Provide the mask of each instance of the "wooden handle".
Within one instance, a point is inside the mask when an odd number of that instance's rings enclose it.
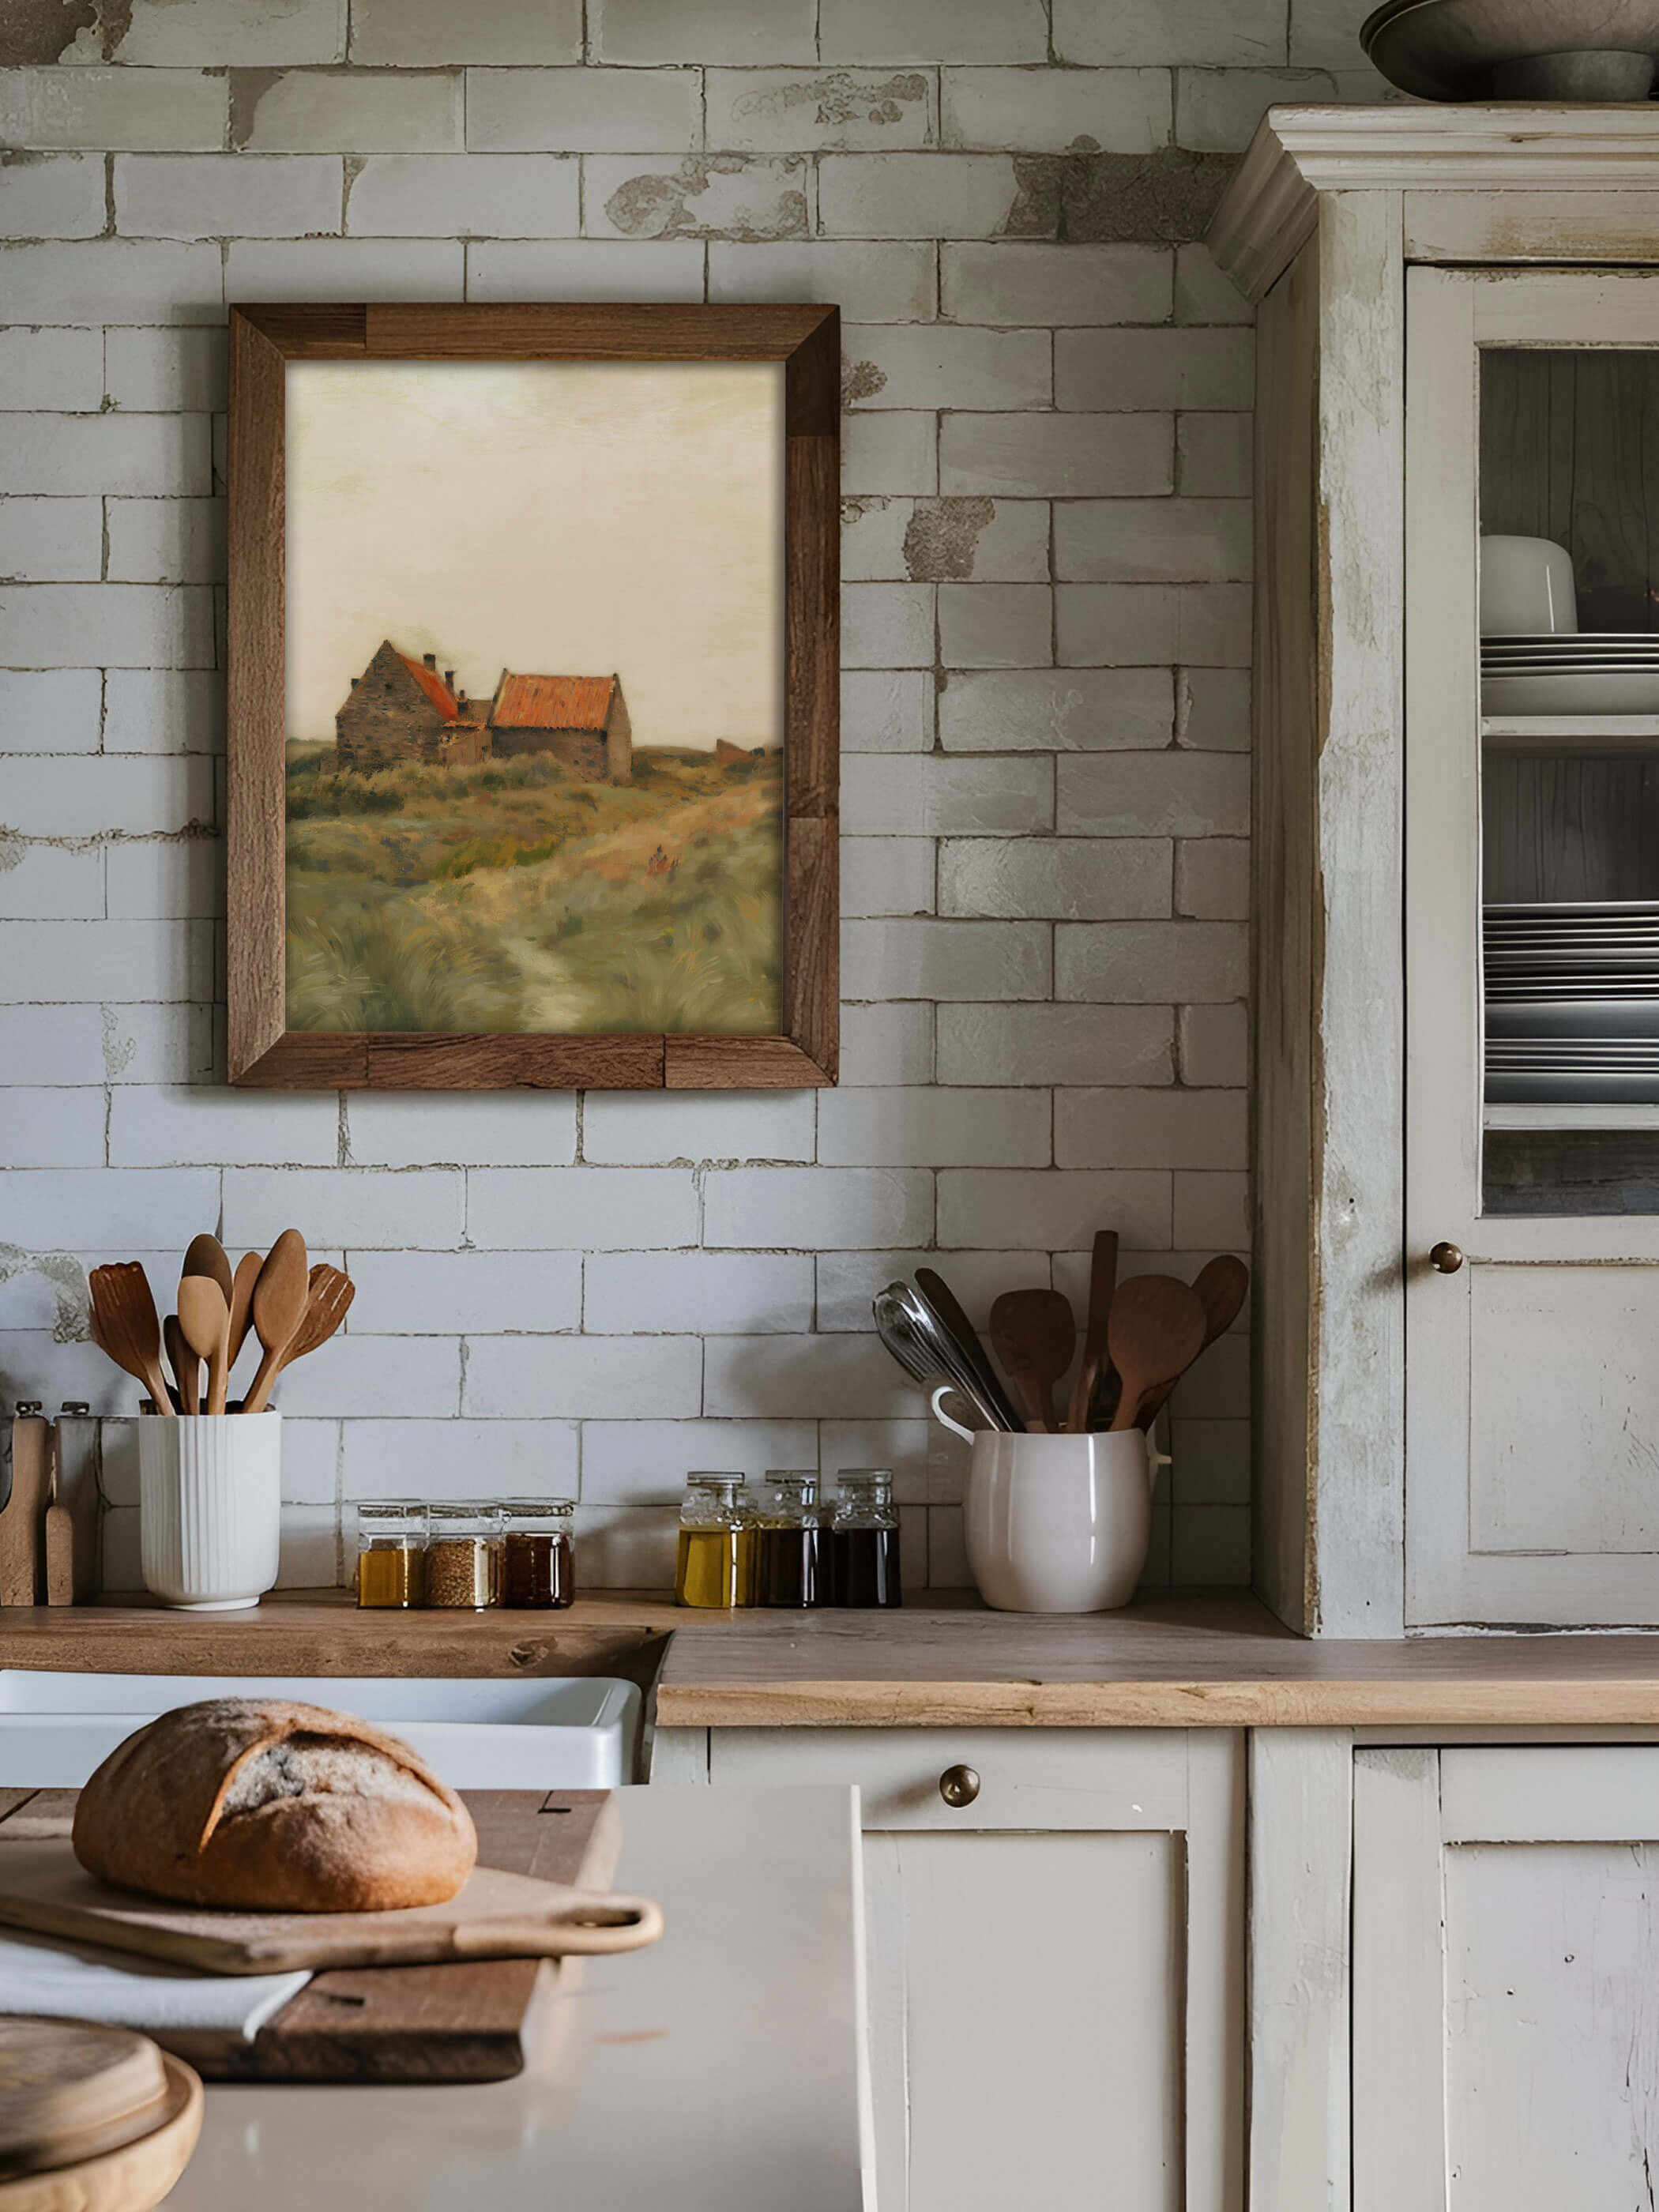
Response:
[[[75,1603],[75,1522],[68,1506],[53,1503],[46,1511],[44,1528],[46,1601],[49,1607],[67,1607]]]
[[[665,1923],[660,1907],[652,1899],[620,1894],[573,1893],[558,1911],[547,1917],[460,1923],[452,1932],[452,1947],[455,1957],[471,1959],[611,1954],[645,1948],[660,1937]]]
[[[246,1414],[263,1412],[270,1391],[282,1367],[288,1346],[284,1344],[268,1348],[264,1352],[252,1386],[245,1399],[242,1410]]]

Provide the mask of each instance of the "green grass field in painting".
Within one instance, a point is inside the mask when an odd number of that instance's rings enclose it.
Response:
[[[637,750],[629,785],[580,781],[550,757],[528,757],[460,769],[407,765],[368,775],[336,772],[333,745],[289,745],[287,771],[287,1006],[290,1029],[358,1031],[604,1031],[767,1033],[781,1030],[781,762],[775,757],[717,768],[709,754],[666,749]]]

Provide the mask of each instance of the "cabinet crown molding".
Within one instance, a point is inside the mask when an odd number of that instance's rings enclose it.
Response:
[[[1321,195],[1349,191],[1638,191],[1653,196],[1659,147],[1659,106],[1443,106],[1415,103],[1378,106],[1273,107],[1264,118],[1211,223],[1206,240],[1218,263],[1253,301],[1268,289],[1314,229]]]

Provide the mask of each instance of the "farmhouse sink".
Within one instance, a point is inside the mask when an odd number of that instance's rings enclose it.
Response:
[[[453,1788],[611,1788],[634,1778],[641,1698],[634,1683],[605,1677],[541,1678],[510,1680],[422,1677],[234,1677],[0,1669],[0,1787],[79,1787],[123,1738],[165,1711],[204,1698],[233,1696],[295,1699],[324,1705],[369,1720],[405,1741]]]

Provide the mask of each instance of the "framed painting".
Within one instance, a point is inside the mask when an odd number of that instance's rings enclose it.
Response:
[[[230,1081],[282,1088],[786,1088],[835,1082],[838,1019],[838,311],[824,305],[313,305],[232,307],[228,667],[228,982]]]

